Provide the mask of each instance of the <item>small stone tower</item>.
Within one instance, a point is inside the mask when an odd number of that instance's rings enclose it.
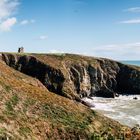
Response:
[[[18,53],[24,53],[24,49],[25,48],[22,47],[18,48]]]

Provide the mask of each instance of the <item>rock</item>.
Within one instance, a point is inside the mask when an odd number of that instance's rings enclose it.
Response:
[[[132,93],[133,94],[140,93],[140,68],[138,67],[125,65],[115,61],[107,59],[87,57],[75,55],[70,55],[68,54],[60,56],[50,55],[38,55],[36,54],[27,56],[29,55],[8,54],[5,53],[1,55],[3,60],[6,64],[23,73],[29,75],[38,79],[45,85],[48,90],[55,93],[68,98],[80,101],[80,98],[92,96],[104,97],[109,98],[114,98],[120,94],[128,94]]]
[[[138,100],[138,98],[136,97],[133,98],[134,100]]]
[[[81,103],[85,105],[86,106],[90,107],[91,108],[95,107],[96,106],[91,103],[87,102],[86,102],[82,100]]]
[[[136,126],[131,129],[132,133],[135,135],[139,134],[140,132],[140,127],[138,123]]]
[[[49,66],[38,60],[35,57],[31,56],[25,56],[27,55],[21,56],[10,54],[3,54],[3,59],[6,63],[8,65],[21,72],[36,78],[40,80],[47,88],[49,91],[54,92],[61,95],[62,93],[63,95],[62,90],[64,79],[63,75],[61,71],[53,68],[54,67]]]
[[[93,100],[93,98],[89,96],[87,98],[91,100]]]
[[[117,93],[115,93],[115,97],[119,97],[119,94]]]

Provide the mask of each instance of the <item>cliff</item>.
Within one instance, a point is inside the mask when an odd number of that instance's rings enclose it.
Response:
[[[118,84],[118,80],[122,77],[128,78],[132,78],[133,81],[128,81],[129,86],[134,83],[136,84],[133,88],[134,93],[139,90],[139,82],[137,83],[139,71],[139,68],[129,67],[116,62],[104,59],[98,59],[87,57],[72,55],[63,55],[59,56],[53,55],[40,55],[34,54],[30,55],[8,54],[2,54],[0,62],[0,138],[4,140],[10,139],[11,140],[29,139],[40,140],[51,140],[74,139],[81,140],[79,139],[89,140],[106,137],[109,139],[123,139],[125,135],[128,138],[132,137],[133,138],[139,137],[139,134],[129,128],[122,125],[92,110],[78,102],[68,99],[79,99],[83,96],[89,96],[92,92],[92,95],[106,95],[110,98],[111,93],[107,91],[116,91]],[[122,69],[129,69],[126,74]],[[106,92],[101,93],[98,91],[103,91],[106,88]],[[120,81],[119,85],[124,86]],[[128,91],[124,87],[123,91]],[[118,76],[119,72],[123,75]]]
[[[6,63],[8,65],[25,74],[29,75],[38,79],[46,86],[48,90],[57,94],[73,99],[80,100],[80,98],[90,96],[112,97],[113,97],[117,94],[140,94],[140,68],[132,66],[122,64],[118,62],[107,59],[82,56],[76,55],[64,54],[56,55],[34,54],[27,55],[11,54],[2,54],[2,58]]]

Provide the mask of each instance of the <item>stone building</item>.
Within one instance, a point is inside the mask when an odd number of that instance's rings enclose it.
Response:
[[[22,47],[18,48],[18,53],[24,53],[24,49],[25,48]]]

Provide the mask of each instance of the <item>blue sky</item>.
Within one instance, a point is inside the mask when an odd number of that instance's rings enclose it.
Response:
[[[52,53],[62,52],[67,53],[75,53],[93,56],[104,57],[110,58],[118,60],[140,60],[140,0],[0,0],[0,51],[9,51],[16,52],[18,47],[23,46],[26,52],[47,53],[49,52]]]

